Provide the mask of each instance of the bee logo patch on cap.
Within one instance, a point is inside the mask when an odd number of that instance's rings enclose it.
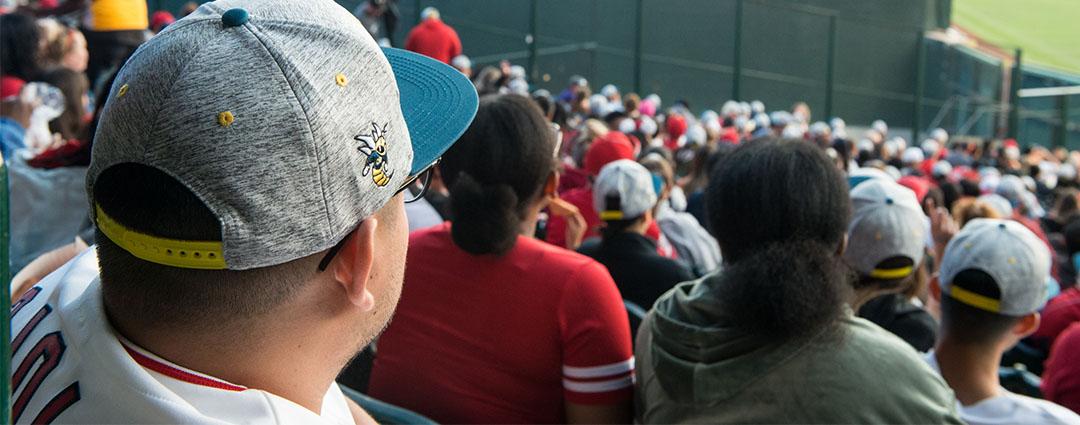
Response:
[[[386,135],[388,124],[384,124],[381,129],[377,124],[373,122],[370,135],[358,135],[353,138],[363,144],[357,148],[366,157],[362,174],[366,176],[370,174],[374,183],[380,187],[386,186],[394,175],[388,170],[387,147]]]

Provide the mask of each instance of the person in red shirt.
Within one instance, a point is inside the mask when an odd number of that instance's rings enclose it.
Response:
[[[1075,323],[1080,323],[1080,287],[1071,287],[1049,301],[1047,305],[1041,312],[1042,318],[1038,329],[1031,337],[1032,341],[1040,348],[1048,351],[1064,331],[1071,325]]]
[[[441,20],[439,11],[431,6],[421,12],[421,23],[416,27],[412,29],[407,37],[405,49],[431,57],[449,65],[452,59],[462,54],[462,48],[460,40],[455,30]]]
[[[439,167],[450,190],[452,221],[411,234],[402,296],[392,323],[380,338],[369,386],[370,396],[413,410],[442,423],[629,423],[632,413],[633,357],[628,317],[615,284],[604,266],[585,256],[531,238],[539,212],[553,200],[558,181],[553,138],[540,109],[527,98],[515,94],[482,98],[476,120],[445,156]]]
[[[1046,399],[1066,407],[1080,414],[1080,323],[1074,323],[1060,335],[1053,347],[1042,377],[1041,391]]]

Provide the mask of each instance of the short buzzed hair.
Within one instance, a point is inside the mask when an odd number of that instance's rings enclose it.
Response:
[[[135,318],[145,324],[156,327],[193,329],[266,314],[290,299],[316,272],[320,253],[278,265],[247,270],[199,270],[167,266],[139,259],[114,243],[97,229],[98,255],[104,301],[110,312],[128,318]],[[101,174],[94,186],[94,199],[107,214],[130,229],[164,238],[201,241],[221,241],[221,226],[219,220],[199,198],[175,179],[162,171],[140,164],[126,163],[110,167]]]
[[[943,293],[941,303],[942,320],[941,325],[944,333],[948,334],[950,339],[963,344],[976,345],[986,345],[994,343],[1004,337],[1015,324],[1019,322],[1021,317],[1000,314],[977,308],[961,302]],[[989,274],[975,269],[960,271],[953,279],[951,285],[961,287],[965,290],[986,297],[994,299],[1001,299],[1000,289]]]

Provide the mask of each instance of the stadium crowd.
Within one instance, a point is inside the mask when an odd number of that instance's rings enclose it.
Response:
[[[167,12],[148,13],[145,1],[95,0],[11,9],[0,15],[0,148],[9,171],[13,316],[14,421],[241,421],[266,414],[285,422],[353,423],[372,419],[344,401],[333,378],[377,399],[446,423],[1080,423],[1080,152],[1042,147],[1037,140],[982,140],[935,129],[919,142],[897,137],[881,119],[856,130],[837,117],[816,118],[806,103],[771,109],[761,102],[724,101],[718,111],[693,109],[689,103],[572,78],[560,93],[534,88],[523,67],[506,62],[474,69],[453,29],[430,7],[404,46],[457,69],[440,90],[476,96],[475,117],[467,105],[416,105],[408,96],[423,91],[401,88],[401,106],[388,71],[421,67],[422,59],[398,69],[394,50],[377,50],[397,25],[394,1],[365,1],[352,15],[327,0],[290,6],[286,0],[212,2],[176,22]],[[81,393],[92,410],[81,410],[77,387],[71,412],[24,394],[21,345],[40,320],[27,305],[86,297],[98,299],[55,306],[62,318],[84,314],[70,305],[109,315],[101,330],[142,376],[179,405],[159,405],[121,381]],[[226,270],[200,270],[138,250],[156,242],[215,241]],[[324,147],[351,126],[349,113],[373,108],[335,95],[348,88],[391,114],[387,124],[363,122],[359,148]],[[300,172],[312,160],[287,147],[303,137],[328,150],[364,154],[349,181],[334,160],[320,161],[318,180]],[[323,85],[312,77],[344,60],[321,52],[348,42],[360,47],[342,53],[377,56],[374,74],[370,82],[343,70]],[[270,52],[257,60],[285,63],[267,78],[246,53],[200,46],[252,47],[230,38],[244,27]],[[259,118],[235,105],[202,124],[182,121],[203,105],[258,97]],[[408,111],[424,108],[447,123],[421,134]],[[273,77],[311,92],[287,98],[267,94]],[[451,139],[431,158],[419,135]],[[219,393],[261,391],[272,397],[264,404]],[[93,355],[63,370],[87,380]],[[309,128],[275,114],[300,108]],[[402,190],[375,202],[372,194],[389,182]],[[394,141],[412,135],[411,165]],[[253,144],[229,130],[252,131],[268,140]],[[216,66],[178,66],[190,56]],[[83,10],[88,17],[78,26],[67,13]],[[419,77],[438,80],[439,63]]]

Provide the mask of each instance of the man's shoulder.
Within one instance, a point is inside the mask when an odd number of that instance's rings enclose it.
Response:
[[[1003,390],[1003,394],[995,398],[962,408],[964,419],[970,423],[978,425],[986,422],[980,421],[981,418],[992,419],[992,423],[1035,423],[1053,425],[1080,425],[1080,415],[1064,407],[1049,401],[1021,395]]]

